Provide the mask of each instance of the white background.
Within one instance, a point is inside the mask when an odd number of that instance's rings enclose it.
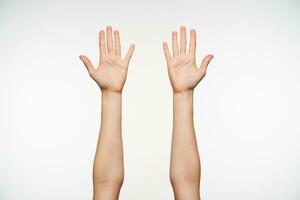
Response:
[[[300,104],[300,60],[300,1],[191,1],[142,1],[136,0],[116,1],[18,1],[0,0],[0,196],[0,200],[15,200],[92,199],[92,165],[98,135],[100,114],[100,92],[97,86],[89,77],[78,56],[84,54],[90,57],[94,63],[98,63],[98,31],[110,25],[120,30],[124,53],[131,42],[136,45],[123,95],[123,133],[125,157],[125,180],[120,199],[127,200],[173,199],[168,174],[172,120],[172,95],[162,49],[162,41],[170,41],[172,31],[183,25],[197,30],[198,38],[197,55],[198,61],[209,52],[215,56],[209,67],[207,75],[195,91],[195,123],[202,163],[201,193],[204,200],[300,200],[300,194]]]

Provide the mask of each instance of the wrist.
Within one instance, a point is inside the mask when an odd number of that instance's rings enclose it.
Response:
[[[119,108],[119,105],[121,105],[122,99],[122,94],[123,93],[114,91],[108,90],[101,90],[102,93],[101,98],[102,106],[103,110],[105,109],[114,110]]]
[[[102,94],[102,99],[103,103],[108,104],[113,104],[122,100],[122,92],[120,92],[109,90],[101,90]]]
[[[188,90],[186,90],[178,92],[174,92],[173,90],[173,97],[176,98],[188,98],[193,97],[194,90],[192,89]]]
[[[181,116],[180,118],[184,117],[185,116],[192,116],[193,114],[193,90],[185,90],[187,91],[175,92],[173,94],[173,110],[174,120],[175,118],[176,117]]]
[[[119,91],[107,89],[101,89],[101,92],[103,96],[121,96],[122,95],[122,91]]]

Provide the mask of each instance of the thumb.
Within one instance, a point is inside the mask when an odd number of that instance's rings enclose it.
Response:
[[[135,45],[133,44],[131,44],[128,51],[126,56],[124,60],[125,60],[127,67],[128,67],[130,61],[134,51],[135,47]]]
[[[202,77],[204,77],[206,73],[207,69],[208,66],[213,57],[213,55],[209,54],[211,55],[208,55],[204,57],[200,66],[198,69],[199,75]]]
[[[84,64],[90,76],[92,77],[94,73],[95,69],[92,64],[90,60],[86,56],[82,55],[79,56],[79,57]]]

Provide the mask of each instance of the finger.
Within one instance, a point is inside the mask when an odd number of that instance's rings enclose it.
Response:
[[[186,53],[186,28],[183,26],[181,26],[180,29],[180,53]]]
[[[172,45],[173,53],[173,57],[177,56],[179,54],[178,49],[178,35],[176,31],[172,32]]]
[[[195,55],[196,45],[196,32],[193,28],[190,32],[190,41],[189,54]]]
[[[204,76],[206,74],[207,68],[209,64],[213,57],[213,55],[208,55],[206,56],[205,56],[203,60],[202,61],[202,62],[198,70],[200,76]]]
[[[114,33],[115,50],[115,54],[119,56],[121,56],[121,50],[120,39],[120,35],[118,30],[115,30]]]
[[[100,56],[100,61],[106,53],[106,48],[105,35],[104,31],[100,31],[99,36],[99,40]]]
[[[90,60],[86,56],[82,55],[80,55],[79,58],[81,59],[85,66],[90,76],[94,76],[93,75],[95,71],[95,69],[92,64]]]
[[[125,60],[127,66],[127,68],[130,61],[134,51],[135,45],[133,44],[131,44],[128,51],[126,56],[124,60]]]
[[[111,26],[107,26],[106,31],[107,47],[108,53],[112,53],[114,52],[113,47],[113,43],[112,32],[112,28]]]
[[[172,57],[167,43],[165,42],[164,41],[163,46],[164,53],[167,63],[171,61],[172,59]]]

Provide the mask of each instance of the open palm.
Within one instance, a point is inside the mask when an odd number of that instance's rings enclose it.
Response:
[[[106,28],[106,40],[105,37],[105,32],[100,30],[99,37],[100,59],[98,67],[94,68],[90,60],[86,56],[82,55],[80,57],[87,69],[90,75],[96,82],[102,90],[108,90],[116,92],[122,92],[122,90],[126,80],[128,68],[128,66],[134,50],[134,45],[131,45],[125,58],[123,60],[121,57],[121,53],[120,36],[119,31],[115,30],[113,33],[111,25]],[[112,34],[114,36],[114,40],[113,38]]]
[[[178,36],[177,32],[172,32],[172,43],[173,57],[170,52],[170,51],[166,42],[163,43],[163,47],[167,63],[169,76],[170,80],[174,93],[179,93],[184,91],[193,90],[206,74],[207,67],[209,63],[213,57],[212,55],[207,55],[203,60],[199,68],[197,67],[196,62],[195,54],[196,46],[196,32],[192,29],[190,33],[190,44],[188,54],[186,51],[186,28],[181,26],[180,31],[180,49],[178,43]]]

